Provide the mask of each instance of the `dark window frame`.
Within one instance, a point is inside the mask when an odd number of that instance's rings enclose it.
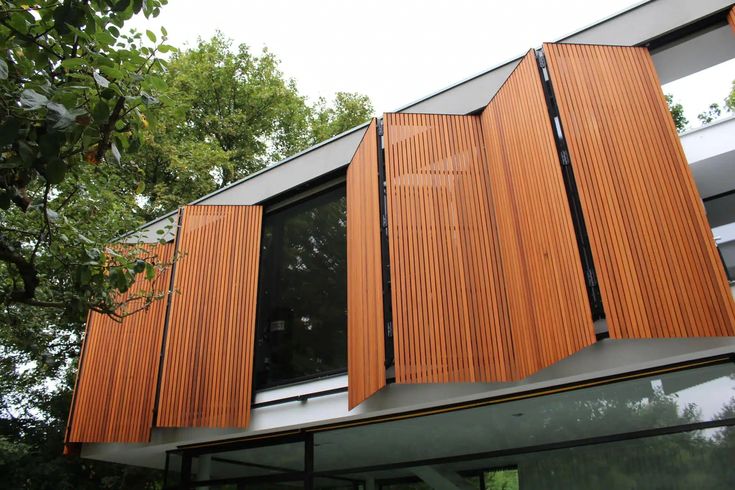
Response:
[[[344,368],[323,371],[278,381],[270,381],[263,383],[259,383],[258,376],[258,369],[262,362],[263,350],[261,346],[264,333],[264,316],[267,315],[266,311],[270,305],[270,301],[261,301],[263,298],[264,274],[267,273],[262,248],[259,262],[258,285],[258,303],[256,309],[255,347],[253,361],[253,375],[252,384],[254,393],[301,384],[310,381],[339,376],[347,374],[347,361],[345,357]],[[342,170],[293,189],[263,203],[264,209],[263,223],[261,233],[261,248],[265,242],[266,222],[270,217],[284,213],[309,201],[317,199],[340,188],[346,193],[346,171]],[[344,331],[345,335],[345,353],[347,338],[347,319],[345,315]],[[250,403],[255,405],[255,396]]]

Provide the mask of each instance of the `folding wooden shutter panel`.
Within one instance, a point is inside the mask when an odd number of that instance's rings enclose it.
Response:
[[[89,313],[83,351],[70,417],[70,428],[66,442],[148,442],[152,423],[161,346],[167,300],[161,299],[154,302],[146,309],[127,316],[119,323],[107,316],[94,312]],[[171,267],[161,270],[151,282],[139,277],[124,297],[129,299],[146,291],[163,293],[169,290]],[[150,252],[142,254],[162,264],[170,262],[173,254],[173,244],[149,246]],[[143,299],[130,301],[125,308],[131,312],[143,305]]]
[[[489,192],[499,240],[499,258],[505,295],[497,299],[506,301],[508,324],[502,334],[510,338],[515,365],[515,377],[525,377],[570,355],[595,342],[590,309],[571,214],[540,76],[534,52],[530,51],[481,114],[482,128],[489,173]]]
[[[501,290],[496,258],[498,254],[489,204],[485,194],[487,180],[481,143],[480,120],[475,116],[453,116],[418,114],[385,114],[385,150],[388,199],[389,236],[396,380],[400,383],[444,382],[468,382],[504,377],[509,373],[490,370],[494,363],[507,370],[509,347],[501,344],[508,337],[500,333],[498,322],[504,319],[505,311],[498,311],[496,299]]]
[[[383,311],[381,243],[377,140],[376,120],[372,120],[347,170],[347,243],[348,285],[348,390],[349,409],[351,409],[384,386],[386,381],[385,370],[384,321]]]
[[[182,256],[176,266],[160,393],[159,410],[157,425],[163,427],[245,427],[249,422],[257,287],[262,215],[261,206],[195,206],[184,207],[178,249]]]
[[[551,44],[544,47],[579,190],[611,337],[624,338],[715,336],[735,335],[733,302],[705,215],[649,54],[645,48]]]

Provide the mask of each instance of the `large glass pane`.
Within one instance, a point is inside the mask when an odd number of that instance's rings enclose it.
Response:
[[[668,435],[603,444],[571,448],[525,455],[518,458],[520,479],[523,490],[586,489],[594,488],[664,490],[718,489],[735,488],[735,468],[732,463],[735,459],[735,442],[733,429],[729,427]]]
[[[733,417],[735,412],[735,364],[725,363],[694,369],[666,373],[531,398],[438,414],[315,433],[315,465],[317,472],[467,455],[486,452],[532,447],[547,444],[666,427]]]
[[[200,481],[262,477],[278,477],[283,476],[287,478],[289,474],[304,471],[304,442],[298,442],[270,445],[260,447],[214,452],[196,456],[192,458],[192,471],[194,481]]]
[[[346,370],[346,206],[345,187],[342,185],[288,207],[268,214],[264,218],[256,359],[256,387],[267,387],[321,374]]]
[[[477,460],[431,465],[430,470],[448,480],[459,477],[471,468],[510,464],[516,466],[511,470],[484,472],[484,490],[578,490],[599,489],[651,490],[714,490],[735,488],[735,428],[726,427],[596,444]],[[392,470],[396,480],[412,481],[381,486],[381,490],[423,490],[433,487],[414,478],[397,476],[417,472],[427,474],[426,466]],[[470,488],[478,488],[476,481],[468,481]]]

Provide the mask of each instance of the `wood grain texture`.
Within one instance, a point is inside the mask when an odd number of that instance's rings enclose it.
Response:
[[[347,169],[347,251],[348,275],[347,279],[348,341],[348,404],[350,410],[386,385],[383,301],[380,213],[379,193],[377,124],[374,119],[370,124]]]
[[[385,144],[396,378],[399,383],[507,381],[523,378],[595,342],[594,333],[572,224],[538,69],[533,53],[529,53],[480,116],[452,116],[417,114],[386,114],[385,119]]]
[[[149,442],[152,422],[159,363],[167,300],[163,298],[155,301],[147,308],[127,316],[119,324],[108,316],[93,312],[89,314],[72,407],[67,443],[86,442]],[[140,277],[122,298],[129,299],[139,296],[146,291],[163,294],[169,290],[171,267],[161,268],[151,282]],[[174,243],[147,247],[141,255],[162,264],[170,263],[173,253]],[[131,312],[142,306],[144,299],[130,301],[125,307]]]
[[[630,338],[720,336],[735,335],[735,316],[732,298],[701,203],[649,54],[645,48],[555,44],[545,44],[544,48],[579,190],[611,337]]]
[[[487,364],[480,361],[493,355],[489,329],[491,325],[490,312],[475,305],[484,298],[494,302],[493,291],[501,290],[496,259],[496,238],[490,221],[491,205],[485,197],[488,180],[481,143],[480,119],[475,116],[454,116],[423,114],[385,114],[384,120],[386,172],[395,366],[396,382],[401,383],[460,382],[478,381],[506,374],[480,370]]]
[[[181,256],[176,266],[161,384],[157,427],[246,427],[249,421],[251,397],[255,322],[262,216],[262,206],[233,206],[195,205],[184,207],[178,249]]]
[[[512,378],[526,377],[594,343],[595,339],[591,313],[569,204],[535,53],[530,51],[481,114],[482,132],[489,174],[489,196],[491,200],[498,242],[502,280],[509,324],[505,335],[511,339],[515,364]]]
[[[735,4],[729,11],[727,17],[728,22],[735,35]]]

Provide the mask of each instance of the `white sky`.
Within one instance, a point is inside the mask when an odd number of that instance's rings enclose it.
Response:
[[[208,0],[170,0],[158,18],[151,21],[142,20],[132,23],[139,29],[150,28],[156,32],[161,24],[168,29],[170,44],[180,47],[194,44],[198,37],[209,38],[219,29],[237,44],[244,43],[257,52],[265,46],[279,57],[283,73],[297,81],[300,91],[314,100],[320,96],[331,98],[336,91],[360,92],[371,97],[378,115],[390,111],[521,54],[545,41],[552,41],[635,4],[639,0],[518,0],[509,2],[470,0],[362,0]],[[711,69],[706,79],[708,90],[702,90],[702,81],[683,81],[668,85],[665,90],[685,105],[690,123],[696,122],[696,115],[714,101],[722,102],[735,76],[735,60]]]

